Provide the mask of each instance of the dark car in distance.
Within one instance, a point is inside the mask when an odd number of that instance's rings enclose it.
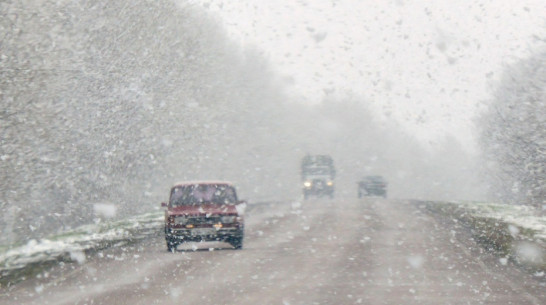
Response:
[[[244,234],[244,210],[246,202],[238,200],[235,188],[231,183],[220,181],[206,181],[202,182],[184,182],[176,184],[171,188],[169,202],[161,205],[167,208],[165,212],[165,237],[168,251],[174,252],[180,243],[193,241],[218,241],[230,243],[236,249],[242,249]]]
[[[362,198],[364,196],[380,196],[386,198],[387,196],[387,183],[382,176],[364,176],[358,183],[358,198]]]

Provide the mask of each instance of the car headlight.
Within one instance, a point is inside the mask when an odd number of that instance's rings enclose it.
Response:
[[[305,181],[304,184],[305,187],[311,187],[312,183],[309,181]]]
[[[222,223],[233,223],[235,220],[236,216],[222,216],[220,219]]]
[[[184,217],[175,217],[175,219],[174,223],[178,225],[184,225],[188,222],[188,218]]]
[[[334,182],[333,184],[333,181],[328,181],[327,184],[329,186],[333,186]]]

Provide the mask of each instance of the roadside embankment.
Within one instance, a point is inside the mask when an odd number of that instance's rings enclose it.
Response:
[[[0,288],[25,279],[56,263],[74,261],[82,264],[91,252],[117,245],[123,245],[137,241],[159,232],[163,221],[163,215],[161,211],[157,211],[121,220],[109,222],[101,222],[82,226],[74,230],[51,236],[47,239],[31,240],[24,244],[0,248]]]
[[[73,230],[38,240],[31,240],[23,244],[16,244],[5,246],[0,246],[0,288],[8,286],[33,276],[61,262],[71,262],[84,263],[89,255],[101,250],[111,247],[127,245],[163,233],[164,217],[163,209],[152,212],[116,221],[101,221],[79,227]],[[256,210],[265,208],[269,205],[279,204],[273,200],[250,204],[246,206],[246,213],[251,213]]]
[[[444,220],[455,222],[468,229],[474,239],[487,250],[498,255],[501,263],[506,263],[509,259],[522,267],[542,275],[546,272],[546,217],[537,215],[538,213],[532,207],[491,203],[473,202],[446,202],[424,201],[412,201],[416,204]]]

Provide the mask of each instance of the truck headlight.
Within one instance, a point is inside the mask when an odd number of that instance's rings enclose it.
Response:
[[[235,220],[236,216],[222,216],[220,219],[222,223],[233,223]]]
[[[312,183],[309,181],[305,181],[304,184],[305,187],[311,187]]]
[[[333,181],[328,181],[327,184],[329,186],[333,186],[334,182],[333,184]]]

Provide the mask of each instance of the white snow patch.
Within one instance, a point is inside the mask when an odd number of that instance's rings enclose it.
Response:
[[[39,285],[35,287],[35,291],[39,294],[43,292],[44,288],[44,287],[43,285]]]
[[[171,288],[169,293],[171,298],[176,299],[177,299],[181,296],[181,292],[180,288]]]
[[[244,216],[247,205],[246,203],[240,203],[242,204],[237,204],[235,207],[237,211],[238,215],[242,216],[243,214]]]
[[[408,263],[415,269],[417,269],[421,268],[425,260],[424,259],[421,255],[412,255],[407,258]]]
[[[360,238],[360,243],[365,243],[371,240],[372,239],[368,236],[364,236],[361,240]]]
[[[86,256],[84,252],[82,251],[72,251],[71,250],[70,255],[71,260],[78,262],[78,264],[81,264],[85,263],[86,260]]]
[[[114,204],[106,203],[96,203],[93,205],[94,213],[95,215],[106,218],[112,218],[116,216],[117,208]]]
[[[520,231],[519,228],[513,225],[509,225],[508,228],[509,231],[512,236],[515,237],[519,234]]]
[[[169,138],[165,137],[163,138],[162,139],[162,144],[163,146],[168,148],[172,146],[173,145],[173,141]]]
[[[516,247],[516,254],[519,260],[527,263],[536,264],[542,264],[544,259],[542,249],[536,245],[528,242],[520,242]]]

